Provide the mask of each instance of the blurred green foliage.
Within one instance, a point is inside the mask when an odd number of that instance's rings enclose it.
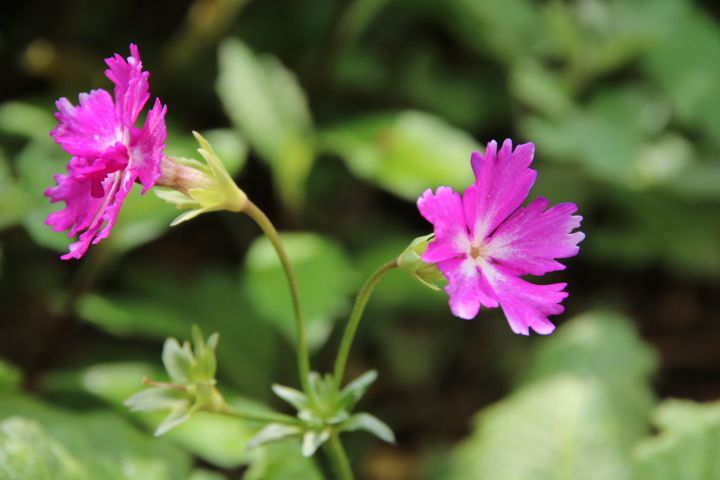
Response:
[[[716,298],[720,264],[720,31],[716,5],[688,0],[443,0],[309,0],[302,2],[211,0],[108,3],[28,1],[5,6],[0,21],[0,59],[7,68],[0,81],[0,326],[0,414],[0,479],[33,478],[265,479],[322,478],[326,465],[302,458],[296,445],[282,443],[245,451],[255,429],[237,420],[200,415],[158,440],[150,436],[163,416],[130,413],[120,403],[141,389],[143,374],[159,379],[160,349],[165,336],[187,338],[193,322],[222,335],[218,352],[219,387],[228,400],[252,409],[284,408],[271,398],[269,383],[295,384],[291,299],[272,250],[245,218],[211,214],[170,230],[168,224],[179,212],[150,193],[131,192],[112,235],[79,264],[56,259],[70,241],[43,224],[53,207],[42,194],[69,159],[49,138],[54,99],[108,86],[101,59],[138,42],[154,93],[169,105],[168,154],[196,157],[191,129],[205,134],[242,188],[278,222],[298,275],[314,360],[321,372],[330,367],[339,325],[361,280],[428,229],[411,204],[425,189],[445,184],[460,189],[472,180],[468,155],[492,138],[535,142],[539,177],[533,195],[578,203],[587,237],[580,256],[562,276],[571,276],[568,310],[572,315],[598,306],[633,311],[645,337],[656,341],[667,356],[666,333],[693,318],[687,331],[715,346],[718,308],[693,298]],[[718,405],[661,398],[668,393],[667,370],[622,314],[586,313],[532,344],[511,336],[501,316],[485,310],[473,324],[450,319],[445,299],[397,272],[385,278],[370,303],[350,365],[351,373],[374,368],[381,373],[363,408],[379,414],[398,434],[399,448],[388,451],[366,436],[348,436],[356,470],[363,478],[646,479],[717,478]],[[716,356],[707,355],[705,375],[704,399],[718,397]],[[468,437],[466,418],[480,409]]]

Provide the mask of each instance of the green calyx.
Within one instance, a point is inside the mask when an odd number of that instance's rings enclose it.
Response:
[[[180,209],[187,210],[172,221],[170,226],[174,226],[189,220],[203,213],[214,211],[242,211],[247,201],[247,195],[236,184],[208,141],[197,132],[192,131],[200,146],[197,152],[205,159],[205,164],[192,159],[183,158],[175,159],[167,159],[163,164],[163,175],[157,185],[168,188],[162,189],[154,188],[155,194],[164,200],[174,204]]]
[[[264,428],[250,441],[249,446],[253,447],[291,436],[298,436],[302,438],[302,455],[309,457],[334,434],[346,431],[364,430],[389,443],[395,443],[395,437],[392,431],[384,422],[367,413],[352,413],[355,406],[378,376],[376,371],[368,371],[339,391],[335,386],[334,378],[330,375],[321,376],[318,372],[311,372],[308,378],[309,391],[307,394],[292,388],[276,384],[272,388],[276,395],[294,407],[297,411],[298,425],[285,425],[277,423],[271,423]]]
[[[435,291],[439,291],[447,284],[446,280],[435,264],[425,262],[421,257],[427,249],[428,245],[434,238],[434,234],[427,235],[415,238],[400,255],[397,260],[398,267],[409,274],[423,285]]]
[[[215,352],[219,338],[217,332],[205,340],[198,326],[192,326],[192,345],[186,341],[181,345],[175,338],[168,338],[164,345],[162,357],[163,363],[170,378],[170,382],[144,381],[150,387],[138,393],[123,403],[133,411],[145,411],[170,410],[170,413],[154,432],[157,437],[190,419],[193,414],[199,411],[222,411],[225,407],[225,401],[215,386],[216,362]]]

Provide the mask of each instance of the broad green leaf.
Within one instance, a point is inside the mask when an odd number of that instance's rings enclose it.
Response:
[[[293,74],[287,70],[273,57],[257,56],[238,39],[224,40],[219,49],[219,75],[216,86],[218,94],[229,117],[251,145],[272,168],[279,195],[289,207],[296,208],[304,201],[304,185],[314,159],[314,148],[312,144],[312,122],[304,94]]]
[[[10,364],[0,359],[0,391],[4,391],[15,390],[20,385],[21,379],[21,374],[19,370]]]
[[[16,425],[16,432],[22,437],[22,431],[39,442],[38,449],[54,450],[54,462],[61,462],[57,467],[64,468],[62,463],[76,459],[80,473],[87,472],[87,479],[135,479],[172,480],[185,477],[189,474],[190,458],[183,452],[167,442],[146,436],[107,410],[84,414],[60,410],[23,395],[10,394],[0,397],[0,416],[24,417],[34,422],[36,428]],[[67,480],[85,477],[66,476]],[[26,477],[21,476],[12,478],[44,478],[31,476]],[[65,450],[57,450],[58,445]]]
[[[720,144],[720,97],[716,86],[720,83],[720,63],[708,60],[714,58],[720,50],[720,33],[717,20],[703,7],[692,2],[677,0],[670,0],[665,2],[647,2],[655,12],[657,34],[642,60],[642,64],[648,73],[653,76],[669,96],[679,118],[702,129],[716,146]]]
[[[659,431],[657,435],[641,442],[635,450],[636,462],[636,480],[650,479],[655,480],[698,479],[716,480],[720,477],[720,402],[703,404],[680,400],[667,400],[658,406],[653,416]]]
[[[656,355],[641,339],[628,319],[621,315],[609,312],[595,312],[576,317],[562,327],[551,337],[539,344],[524,376],[524,383],[537,383],[558,374],[571,373],[581,378],[598,380],[607,396],[607,401],[617,406],[616,410],[623,418],[623,427],[618,436],[623,438],[626,445],[630,445],[644,434],[649,428],[648,413],[654,404],[654,394],[649,382],[657,366]]]
[[[82,318],[118,336],[142,336],[160,339],[167,337],[188,338],[191,325],[198,324],[207,332],[218,332],[221,338],[217,354],[221,381],[226,380],[253,393],[268,395],[275,350],[275,336],[272,328],[256,316],[241,290],[237,280],[226,271],[209,269],[195,274],[189,278],[180,278],[176,275],[164,274],[139,267],[131,269],[119,277],[127,280],[121,293],[112,296],[93,294],[84,296],[79,302],[78,311]]]
[[[483,53],[490,52],[502,60],[508,62],[541,51],[547,39],[539,8],[529,0],[492,0],[486,1],[464,0],[449,0],[447,10],[449,27],[460,36],[465,43]]]
[[[0,148],[0,230],[19,224],[30,209],[30,202],[23,190],[19,188],[13,174],[9,163],[3,151]]]
[[[24,479],[47,480],[89,480],[93,477],[90,469],[74,456],[57,440],[48,435],[39,424],[32,420],[21,417],[12,416],[0,422],[0,479],[5,480]]]
[[[462,480],[478,479],[531,480],[629,480],[631,476],[628,452],[622,441],[623,422],[607,399],[600,382],[568,375],[559,375],[523,388],[480,413],[474,421],[473,433],[456,448],[451,459],[450,473],[444,478]]]
[[[257,425],[250,426],[238,419],[200,412],[195,414],[187,421],[168,432],[164,437],[180,445],[211,463],[226,468],[233,468],[247,463],[249,459],[246,449],[247,443],[257,430]],[[143,389],[142,378],[146,375],[154,379],[163,379],[157,368],[150,365],[120,363],[95,365],[85,370],[82,375],[82,385],[89,392],[101,398],[124,413],[129,411],[122,403]],[[154,413],[136,413],[137,417],[147,426],[149,431],[154,431],[168,416],[167,410]],[[237,396],[228,394],[226,398],[230,404],[250,412],[268,411],[264,406]]]
[[[52,129],[56,127],[57,123],[48,109],[38,107],[29,103],[18,101],[10,101],[0,105],[0,131],[22,136],[28,139],[36,140],[51,144],[52,140],[49,134]]]
[[[269,444],[257,450],[251,466],[243,478],[247,480],[284,480],[288,479],[309,480],[320,480],[324,478],[313,459],[303,457],[300,452],[300,446],[297,441],[288,440]]]
[[[306,324],[306,337],[311,348],[317,349],[325,342],[337,317],[347,311],[349,304],[347,296],[354,287],[355,275],[342,249],[330,239],[309,233],[290,233],[280,235],[297,276],[302,306]],[[286,336],[293,344],[295,340],[295,320],[287,280],[272,245],[267,238],[261,237],[252,244],[247,254],[245,267],[243,271],[243,283],[250,302],[257,312]]]
[[[460,189],[464,188],[473,180],[469,160],[472,152],[479,149],[478,144],[466,133],[429,114],[415,111],[407,111],[399,113],[375,115],[352,120],[329,129],[322,134],[322,147],[340,156],[356,176],[371,182],[405,199],[414,201],[424,190],[441,185],[447,185]]]

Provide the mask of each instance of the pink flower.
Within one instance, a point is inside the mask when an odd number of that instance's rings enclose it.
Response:
[[[521,207],[536,179],[536,172],[530,168],[535,146],[530,142],[512,149],[512,141],[507,139],[498,153],[496,141],[489,142],[484,156],[474,151],[470,162],[477,180],[461,196],[448,187],[441,187],[434,193],[429,189],[417,200],[419,211],[434,227],[435,237],[422,257],[427,263],[436,263],[448,281],[446,289],[452,314],[465,319],[473,319],[482,307],[503,309],[512,330],[516,333],[528,335],[530,327],[539,334],[550,334],[556,328],[546,317],[563,312],[562,301],[567,295],[565,283],[538,285],[520,279],[524,275],[539,275],[566,268],[555,259],[575,256],[579,251],[578,243],[584,239],[584,233],[572,231],[580,226],[581,216],[571,215],[578,209],[574,203],[563,203],[550,207],[547,199],[539,197],[526,206]]]
[[[135,124],[149,97],[148,72],[143,71],[137,45],[130,44],[131,56],[126,60],[117,54],[105,60],[108,67],[104,74],[114,83],[114,98],[106,91],[101,89],[79,94],[79,106],[74,106],[66,97],[56,101],[58,125],[49,135],[72,157],[67,168],[68,173],[55,175],[56,186],[46,190],[45,195],[53,202],[65,201],[65,208],[49,215],[46,221],[56,231],[69,230],[68,236],[72,237],[79,233],[79,240],[69,245],[69,251],[61,259],[82,258],[91,243],[96,244],[108,236],[115,223],[123,202],[137,179],[142,185],[144,193],[153,186],[160,176],[166,136],[165,117],[166,109],[157,98],[153,107],[148,113],[143,128],[137,128]]]

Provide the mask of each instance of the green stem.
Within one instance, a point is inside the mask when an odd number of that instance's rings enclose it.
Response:
[[[333,432],[330,437],[326,451],[332,463],[338,479],[341,480],[353,480],[354,477],[352,471],[350,463],[341,441],[337,432]]]
[[[368,278],[358,294],[343,335],[334,368],[334,380],[336,388],[339,389],[344,373],[352,343],[365,307],[374,288],[384,275],[391,270],[397,267],[397,260],[394,259],[379,268]]]
[[[282,265],[287,278],[290,290],[296,322],[297,338],[297,356],[298,366],[301,384],[305,393],[309,392],[308,379],[310,368],[309,353],[306,340],[304,324],[300,304],[299,295],[299,291],[294,271],[285,251],[278,233],[274,226],[265,214],[252,202],[248,198],[242,210],[254,220],[271,242],[277,253]]]
[[[300,420],[286,415],[270,413],[264,414],[252,414],[238,411],[226,404],[224,404],[212,412],[232,417],[251,422],[264,423],[280,423],[292,425],[299,425],[301,424]]]

